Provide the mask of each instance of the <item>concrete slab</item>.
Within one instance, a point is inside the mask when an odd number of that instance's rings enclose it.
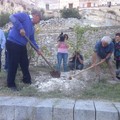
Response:
[[[65,99],[39,99],[32,97],[0,97],[0,120],[119,120],[120,116],[120,103],[113,103],[96,101],[92,101],[84,100],[86,101],[80,100],[79,100],[75,102],[75,100]]]
[[[96,101],[95,103],[96,113],[96,120],[119,120],[118,111],[117,110],[112,103],[106,102],[100,102]]]
[[[6,98],[0,101],[0,112],[3,114],[0,114],[0,120],[27,120],[25,119],[33,120],[33,113],[32,115],[33,111],[33,108],[39,100],[35,98],[27,97],[9,97],[11,98],[7,99]]]
[[[120,118],[120,103],[113,103],[113,104],[116,108],[119,114],[118,113],[119,116],[119,120]]]
[[[20,99],[19,97],[20,101],[15,104],[15,120],[34,120],[34,108],[41,100],[34,98],[24,98]]]
[[[53,120],[73,120],[73,114],[75,102],[74,100],[64,99],[60,99],[57,101],[56,102],[55,106],[54,104],[53,113]]]
[[[2,105],[1,107],[0,105],[0,120],[14,120],[15,113],[14,110],[14,106],[6,106]]]
[[[74,120],[95,120],[95,110],[94,106],[93,101],[86,101],[78,100],[80,101],[76,101],[74,112]]]
[[[15,111],[14,113],[15,109],[13,105],[12,107],[10,103],[9,105],[9,101],[11,100],[11,97],[0,97],[0,120],[13,120],[15,115]]]
[[[53,120],[53,115],[52,114],[53,110],[53,106],[55,103],[57,99],[46,99],[38,103],[35,107],[34,120]]]

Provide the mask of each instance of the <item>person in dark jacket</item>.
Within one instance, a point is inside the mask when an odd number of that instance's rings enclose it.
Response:
[[[72,70],[77,69],[78,70],[82,70],[84,66],[83,61],[83,57],[80,53],[75,51],[75,52],[71,58],[69,58],[69,62],[68,65],[71,71]]]
[[[120,78],[119,74],[120,72],[120,33],[116,33],[115,37],[114,50],[114,57],[116,64],[116,70],[117,68],[116,75],[116,76],[119,80]]]
[[[20,13],[12,14],[10,17],[10,21],[12,22],[13,26],[10,31],[8,35],[7,41],[6,45],[8,53],[8,69],[7,82],[7,86],[10,88],[15,91],[18,90],[15,83],[15,79],[18,66],[19,65],[20,65],[23,75],[23,82],[27,84],[31,84],[31,77],[29,71],[29,65],[27,52],[26,45],[28,41],[26,40],[25,35],[29,38],[34,45],[35,47],[36,45],[38,55],[41,55],[41,51],[38,46],[34,38],[34,25],[40,22],[41,17],[41,13],[39,11],[35,10],[33,11],[32,12],[32,18],[26,13],[22,12]]]

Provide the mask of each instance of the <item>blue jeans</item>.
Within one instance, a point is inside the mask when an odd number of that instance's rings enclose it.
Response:
[[[67,70],[67,65],[68,53],[57,53],[57,61],[58,59],[57,70],[60,71],[61,70],[61,66],[62,60],[63,58],[63,64],[64,72],[68,71]]]

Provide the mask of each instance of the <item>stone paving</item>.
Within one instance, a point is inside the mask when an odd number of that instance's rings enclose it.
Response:
[[[120,118],[119,114],[120,112],[120,103],[114,102],[102,101],[84,100],[63,99],[54,98],[52,99],[43,99],[31,97],[11,97],[13,96],[7,97],[1,96],[0,99],[0,120],[119,120]]]

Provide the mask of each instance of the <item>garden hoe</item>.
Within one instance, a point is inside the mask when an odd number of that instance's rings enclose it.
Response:
[[[50,71],[51,76],[54,78],[60,78],[60,72],[55,70],[47,60],[41,53],[41,56],[46,62],[48,64],[52,71]],[[35,50],[36,52],[37,50],[37,48],[36,47],[26,35],[25,36],[26,40],[28,41]]]
[[[103,63],[105,61],[101,61],[96,64],[85,69],[80,71],[80,72],[69,77],[69,80],[72,80],[72,78],[83,72],[84,72],[90,69]]]

